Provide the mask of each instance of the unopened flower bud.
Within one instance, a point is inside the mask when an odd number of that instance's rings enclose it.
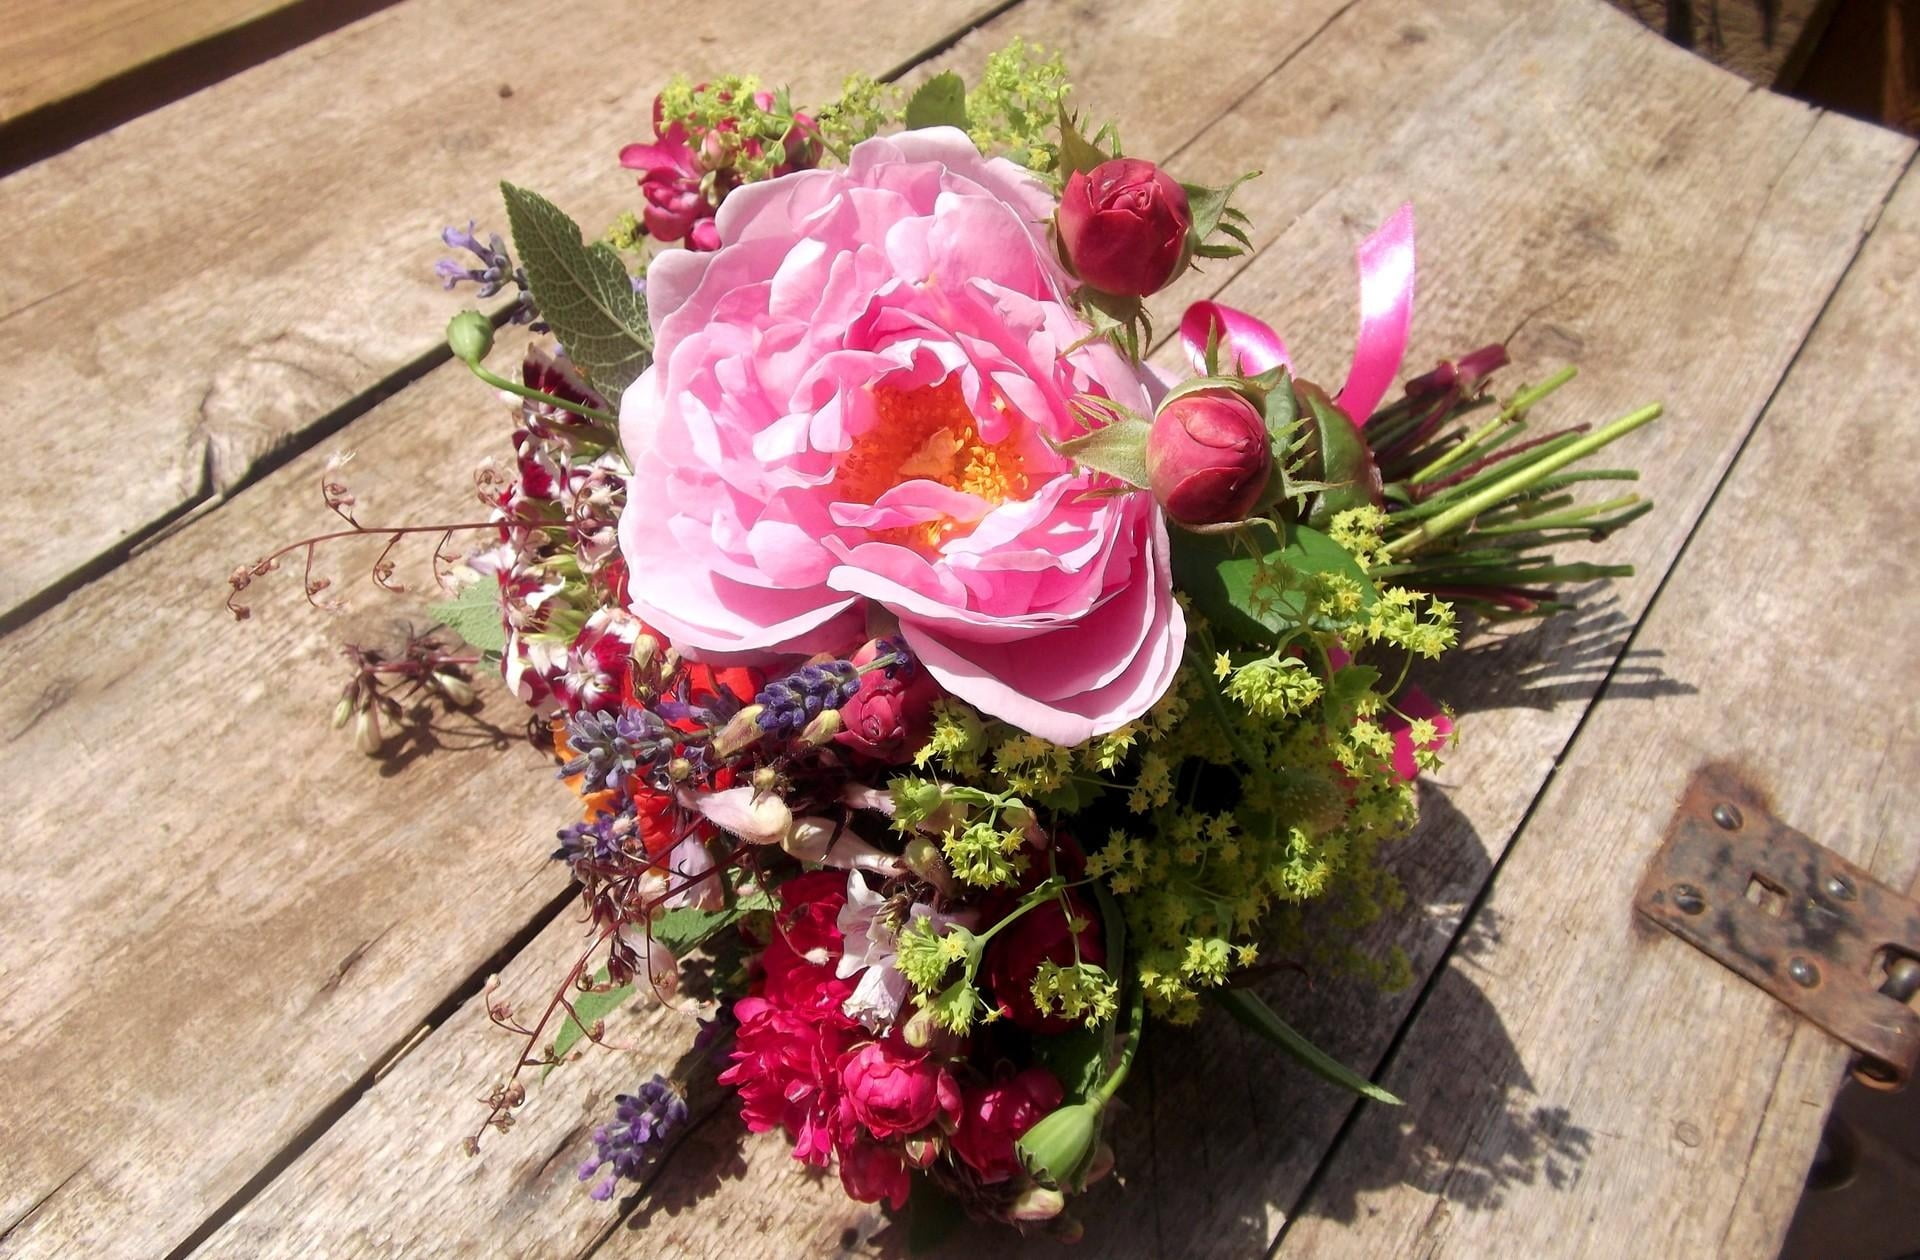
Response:
[[[772,792],[777,788],[779,781],[779,772],[772,766],[763,766],[756,769],[751,776],[751,785],[756,793],[763,794]]]
[[[764,733],[757,720],[765,706],[754,704],[747,706],[733,716],[712,742],[712,752],[722,759],[736,755],[758,741]]]
[[[352,717],[354,709],[353,699],[349,697],[342,697],[332,714],[331,723],[332,728],[336,730],[342,729]]]
[[[796,819],[781,841],[782,848],[798,860],[816,864],[822,861],[831,845],[839,828],[832,820],[814,816]]]
[[[1014,1221],[1035,1222],[1049,1220],[1059,1215],[1065,1209],[1065,1197],[1059,1190],[1037,1185],[1024,1191],[1008,1209],[1009,1218]]]
[[[798,742],[807,747],[820,747],[830,741],[841,731],[843,724],[841,713],[837,710],[825,710],[811,719],[798,736]]]
[[[915,876],[943,891],[950,891],[952,883],[950,869],[938,845],[925,836],[917,835],[908,842],[903,851],[903,862]]]
[[[369,756],[377,755],[384,741],[377,710],[373,705],[361,710],[356,718],[354,736],[355,746],[362,753]]]
[[[906,1044],[917,1050],[925,1050],[933,1044],[940,1031],[928,1010],[922,1007],[915,1010],[901,1027],[901,1035]]]
[[[943,1144],[936,1138],[924,1136],[908,1139],[904,1145],[905,1161],[912,1167],[918,1169],[925,1169],[935,1162],[941,1153]]]
[[[1089,1100],[1061,1107],[1039,1121],[1018,1140],[1016,1148],[1024,1166],[1038,1180],[1045,1184],[1070,1190],[1079,1190],[1092,1163],[1099,1132],[1101,1103]]]
[[[1245,519],[1258,505],[1270,478],[1273,462],[1270,440],[1263,418],[1243,395],[1225,388],[1196,390],[1177,396],[1163,406],[1153,421],[1145,452],[1150,489],[1170,519],[1182,525],[1203,526]]]
[[[491,320],[477,311],[467,310],[455,315],[447,327],[447,343],[455,357],[469,364],[477,364],[485,358],[493,346],[494,330]]]
[[[693,776],[693,766],[690,760],[684,757],[676,757],[667,764],[667,776],[671,782],[680,783],[688,781]]]
[[[631,661],[634,671],[643,671],[651,665],[661,649],[661,643],[655,636],[642,632],[636,639],[631,652]]]
[[[454,706],[463,708],[472,705],[475,699],[475,694],[470,684],[464,679],[449,672],[436,672],[431,675],[433,684],[446,698]]]
[[[1161,289],[1176,275],[1187,257],[1188,237],[1193,221],[1188,198],[1180,184],[1155,164],[1139,159],[1115,158],[1069,177],[1055,218],[1064,252],[1079,278],[1093,288],[1110,294],[1143,297]]]

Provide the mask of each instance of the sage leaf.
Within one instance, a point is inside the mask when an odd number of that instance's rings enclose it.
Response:
[[[515,247],[526,270],[535,303],[573,363],[603,397],[613,402],[652,362],[652,337],[645,300],[616,252],[604,242],[585,243],[576,223],[542,196],[503,182],[501,186]]]

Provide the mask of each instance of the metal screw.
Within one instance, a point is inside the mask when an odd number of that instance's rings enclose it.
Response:
[[[1838,900],[1847,901],[1853,900],[1856,895],[1856,890],[1853,884],[1845,875],[1835,874],[1828,877],[1824,886],[1827,893]]]
[[[1722,828],[1728,830],[1738,830],[1743,824],[1743,815],[1736,805],[1724,802],[1716,805],[1712,811],[1712,818]]]
[[[1689,915],[1697,915],[1705,909],[1705,902],[1699,889],[1691,884],[1675,884],[1671,890],[1673,902],[1676,908]]]
[[[1803,987],[1811,987],[1819,981],[1819,971],[1811,962],[1801,957],[1794,957],[1788,964],[1788,975],[1793,981]]]

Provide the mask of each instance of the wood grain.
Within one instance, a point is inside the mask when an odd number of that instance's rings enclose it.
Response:
[[[371,553],[327,555],[324,570],[361,595],[358,621],[315,616],[299,602],[297,572],[270,583],[254,623],[236,627],[221,606],[226,572],[271,545],[328,527],[316,486],[325,452],[316,450],[0,642],[0,729],[10,769],[0,795],[16,837],[0,861],[0,1109],[10,1116],[0,1154],[0,1251],[15,1256],[174,1248],[340,1100],[562,894],[564,874],[541,860],[565,803],[535,754],[517,745],[525,711],[497,698],[473,722],[421,736],[384,775],[324,724],[344,674],[335,652],[344,635],[378,633],[421,602],[383,603],[359,584]],[[352,471],[366,521],[479,518],[467,469],[505,450],[506,418],[463,369],[437,372],[360,419],[340,439],[361,454]],[[905,7],[877,26],[856,3],[830,3],[810,19],[833,40],[764,51],[760,65],[814,95],[857,68],[885,69],[944,39],[957,9],[939,3]],[[396,70],[414,51],[396,22],[408,5],[374,28],[393,41],[355,53],[404,100]],[[655,42],[636,75],[664,81],[679,38],[696,40],[697,22]],[[592,145],[565,150],[577,180],[603,167]],[[335,292],[314,300],[344,322],[366,315]],[[612,14],[582,3],[571,17],[621,31]],[[397,173],[418,152],[391,142],[383,160]],[[504,152],[476,160],[492,174],[526,160]],[[186,309],[213,310],[202,292],[172,295]]]
[[[1903,401],[1920,383],[1910,346],[1920,331],[1920,180],[1909,174],[1793,367],[1635,640],[1696,689],[1650,705],[1605,691],[1479,913],[1500,923],[1500,945],[1449,967],[1456,982],[1422,1009],[1386,1079],[1411,1104],[1402,1118],[1369,1107],[1334,1161],[1319,1197],[1354,1204],[1367,1230],[1309,1219],[1287,1235],[1279,1255],[1639,1254],[1765,1256],[1777,1251],[1844,1059],[1845,1049],[1679,940],[1635,923],[1631,896],[1691,770],[1706,759],[1734,758],[1772,792],[1776,815],[1902,889],[1920,868],[1920,842],[1909,823],[1920,803],[1920,704],[1909,649],[1920,569],[1911,549],[1920,529],[1903,452],[1914,428]],[[1586,1134],[1582,1162],[1565,1184],[1514,1181],[1492,1202],[1462,1205],[1458,1169],[1485,1162],[1512,1139],[1516,1119],[1544,1108]],[[1408,1131],[1445,1136],[1442,1172],[1428,1188],[1382,1185],[1381,1171],[1407,1159]],[[1503,1027],[1525,1072],[1469,1089],[1443,1078],[1487,1056],[1489,1031]],[[1781,510],[1813,485],[1837,488],[1804,514]]]
[[[542,190],[594,232],[637,199],[616,152],[647,130],[652,96],[671,73],[817,66],[794,85],[808,97],[831,95],[846,72],[884,72],[992,7],[987,0],[909,0],[877,25],[859,5],[828,5],[810,19],[803,52],[788,29],[745,0],[702,5],[663,21],[656,7],[615,0],[569,0],[543,9],[537,20],[553,31],[592,31],[608,68],[585,74],[570,38],[497,40],[502,11],[486,0],[408,0],[0,181],[0,217],[14,226],[10,265],[0,280],[0,357],[17,367],[3,413],[11,431],[32,434],[33,466],[76,470],[116,491],[77,510],[61,477],[31,477],[0,506],[0,539],[13,557],[0,573],[0,618],[54,586],[95,570],[103,557],[191,505],[219,498],[305,430],[400,374],[440,359],[448,302],[432,272],[440,226],[474,217],[502,229],[496,182],[504,177]]]
[[[1663,508],[1608,554],[1640,561],[1646,571],[1586,615],[1491,639],[1461,656],[1446,691],[1480,706],[1401,869],[1420,914],[1382,928],[1378,943],[1404,945],[1422,976],[1434,968],[1651,594],[1853,252],[1909,149],[1895,138],[1753,95],[1593,4],[1482,3],[1423,7],[1363,2],[1352,6],[1181,154],[1181,174],[1205,177],[1258,164],[1273,172],[1248,201],[1270,244],[1224,288],[1223,299],[1276,316],[1315,375],[1337,377],[1350,341],[1352,241],[1405,195],[1420,204],[1425,266],[1415,363],[1513,330],[1519,380],[1573,356],[1585,370],[1568,419],[1594,419],[1653,395],[1670,399],[1675,416],[1629,449]],[[1117,1129],[1127,1184],[1103,1189],[1087,1207],[1097,1255],[1245,1255],[1265,1250],[1347,1115],[1348,1103],[1226,1027],[1153,1033],[1146,1073]],[[598,1246],[597,1255],[735,1255],[745,1243],[786,1254],[898,1250],[902,1241],[878,1211],[848,1203],[835,1184],[805,1175],[769,1137],[748,1141],[742,1163],[723,1115],[666,1165],[650,1197]],[[424,1072],[417,1097],[351,1113],[212,1240],[215,1253],[246,1254],[282,1223],[354,1220],[359,1203],[416,1244],[441,1227],[413,1222],[390,1187],[445,1178],[409,1150],[410,1138],[442,1114],[444,1081]],[[1288,1012],[1356,1064],[1376,1064],[1413,999],[1322,980],[1319,991],[1280,990]],[[1558,1176],[1582,1151],[1548,1116],[1507,1159],[1472,1169],[1490,1187],[1502,1178]],[[584,1234],[571,1207],[551,1209],[545,1241],[566,1254]],[[1649,695],[1686,685],[1630,658],[1617,676]],[[1688,137],[1710,123],[1750,156],[1734,168]],[[446,1026],[418,1054],[469,1055],[473,1030]],[[627,1070],[638,1076],[679,1053],[685,1035],[662,1037]],[[442,1198],[452,1211],[490,1211],[487,1179]],[[1010,1248],[1004,1237],[971,1234],[957,1249]],[[1493,1055],[1455,1063],[1463,1076],[1506,1061]],[[1588,50],[1578,73],[1560,73],[1568,46]],[[1386,1175],[1425,1178],[1435,1167],[1415,1161]],[[302,1224],[290,1236],[311,1242],[325,1226]]]
[[[63,3],[58,0],[16,0],[8,5],[0,40],[0,125],[45,104],[61,100],[129,70],[287,6],[292,0],[90,0],[86,3]]]

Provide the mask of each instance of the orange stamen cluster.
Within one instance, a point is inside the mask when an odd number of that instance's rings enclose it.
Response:
[[[875,409],[875,422],[856,438],[837,468],[837,494],[843,501],[871,504],[892,488],[912,479],[928,480],[973,495],[995,505],[1027,496],[1030,484],[1023,453],[1011,438],[990,445],[982,438],[955,379],[950,378],[938,385],[904,390],[880,386],[871,391]],[[876,539],[935,550],[947,539],[969,532],[974,523],[945,518],[913,526],[875,532]]]

